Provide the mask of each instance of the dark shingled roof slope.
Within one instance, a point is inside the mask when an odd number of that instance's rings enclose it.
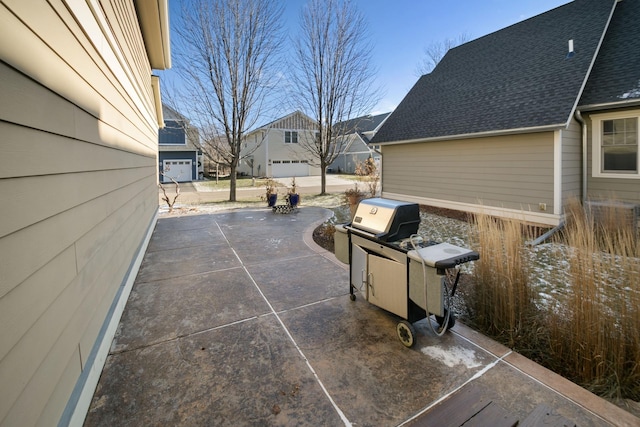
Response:
[[[421,77],[374,137],[372,143],[423,139],[565,124],[571,115],[614,6],[616,0],[575,0],[570,3],[457,47],[450,50],[432,72]],[[575,56],[567,58],[569,39],[574,39]]]
[[[390,113],[384,113],[373,116],[374,115],[368,115],[359,117],[349,120],[338,123],[336,127],[341,130],[343,134],[348,134],[356,132],[369,132],[375,130],[380,124]]]
[[[592,72],[591,73],[579,104],[582,106],[615,103],[620,107],[626,103],[640,102],[640,0],[623,0],[618,4]]]

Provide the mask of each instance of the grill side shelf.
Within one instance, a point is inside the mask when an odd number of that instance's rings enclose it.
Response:
[[[417,261],[424,259],[426,265],[430,267],[441,269],[452,268],[456,266],[467,262],[474,261],[479,259],[479,254],[472,250],[456,246],[446,243],[439,244],[419,249],[419,251],[413,250],[409,251],[407,255],[410,258]]]

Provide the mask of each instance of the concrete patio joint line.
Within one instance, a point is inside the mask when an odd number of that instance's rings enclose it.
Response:
[[[134,348],[126,349],[115,351],[108,353],[111,355],[118,355],[126,353],[133,351],[144,349],[156,346],[162,344],[168,343],[179,340],[183,338],[189,337],[216,330],[243,323],[251,320],[255,320],[263,316],[267,315],[271,315],[273,313],[269,313],[260,315],[257,316],[253,316],[222,325],[193,332],[178,335],[172,338],[150,343],[145,345],[138,346]]]
[[[612,421],[603,417],[599,414],[595,412],[581,402],[575,399],[567,393],[562,393],[550,385],[532,375],[524,370],[516,364],[510,362],[505,360],[504,363],[521,373],[535,382],[550,390],[556,394],[568,400],[579,407],[588,412],[599,419],[609,424]]]
[[[280,311],[276,314],[283,314],[308,307],[323,303],[334,300],[335,299],[344,297],[349,294],[345,293],[344,295],[336,296],[327,298],[310,303],[299,306],[292,308]]]
[[[225,234],[217,222],[216,223],[217,227],[240,263],[253,284],[256,288],[281,326],[289,339],[297,350],[326,396],[342,420],[345,426],[351,427],[352,425],[343,412],[338,406],[333,399],[319,377],[309,361],[274,308],[260,288],[255,280],[248,270],[244,263],[228,240]]]
[[[398,427],[402,427],[408,423],[413,421],[424,414],[437,405],[449,397],[457,392],[465,386],[471,382],[479,378],[502,361],[506,357],[512,353],[512,351],[510,351],[504,355],[500,357],[496,358],[496,360],[489,364],[479,371],[474,374],[474,375],[462,384],[450,392],[444,395],[416,414],[399,425]]]

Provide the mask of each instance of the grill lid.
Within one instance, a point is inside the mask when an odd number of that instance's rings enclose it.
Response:
[[[372,234],[374,238],[384,241],[394,241],[409,237],[413,234],[417,233],[420,221],[419,204],[380,198],[371,198],[362,200],[357,207],[351,226],[352,229],[360,230]]]

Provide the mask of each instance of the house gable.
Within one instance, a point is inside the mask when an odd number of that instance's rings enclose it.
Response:
[[[636,105],[640,105],[640,51],[640,27],[638,23],[640,16],[640,2],[631,0],[622,0],[617,6],[608,31],[604,39],[602,48],[595,62],[579,104],[580,110],[590,110],[606,108],[618,108]]]
[[[607,199],[612,198],[633,204],[640,204],[639,182],[640,178],[640,57],[636,54],[640,49],[640,28],[637,23],[640,16],[640,1],[621,0],[618,4],[602,46],[578,106],[578,110],[584,119],[583,132],[585,139],[586,150],[583,167],[585,199]],[[605,133],[615,140],[605,145]],[[621,144],[620,135],[625,135],[626,140]]]
[[[430,139],[551,129],[567,126],[615,5],[615,0],[576,0],[570,3],[452,49],[445,56],[432,73],[422,76],[381,128],[373,139],[373,144]],[[569,40],[573,40],[574,54],[568,58]]]
[[[313,130],[316,126],[315,121],[300,111],[295,111],[295,112],[266,124],[247,134],[250,135],[257,131],[272,129],[306,130]]]
[[[290,114],[263,125],[246,134],[243,141],[242,155],[243,159],[237,170],[242,174],[274,177],[319,175],[319,168],[311,166],[311,154],[303,148],[303,143],[315,137],[316,129],[316,122],[300,111],[296,111]]]

